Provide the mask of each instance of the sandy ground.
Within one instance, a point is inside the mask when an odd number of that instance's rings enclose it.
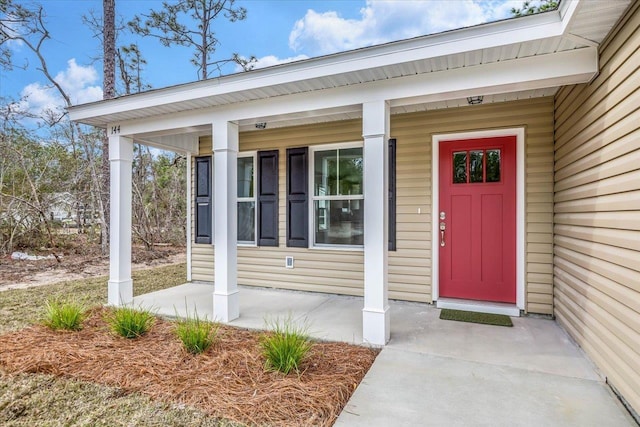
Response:
[[[109,272],[109,265],[108,258],[88,259],[75,259],[68,257],[64,257],[62,263],[58,265],[53,261],[38,261],[32,262],[26,261],[4,260],[0,266],[0,292],[13,289],[22,289],[46,285],[63,281],[100,276],[107,276]],[[132,264],[132,270],[140,270],[154,268],[160,266],[186,262],[186,250],[182,249],[175,253],[164,253],[156,258],[140,260]]]

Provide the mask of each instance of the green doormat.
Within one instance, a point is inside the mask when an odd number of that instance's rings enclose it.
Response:
[[[466,322],[484,324],[501,326],[512,327],[513,325],[510,317],[503,315],[483,313],[465,311],[449,309],[442,309],[440,315],[440,319]]]

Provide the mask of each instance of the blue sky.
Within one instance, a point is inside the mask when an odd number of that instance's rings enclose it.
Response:
[[[338,0],[330,1],[308,0],[238,0],[237,5],[247,8],[247,20],[232,23],[220,18],[216,23],[216,32],[221,44],[216,54],[217,58],[228,58],[233,51],[245,56],[253,55],[259,58],[258,67],[327,54],[481,23],[510,17],[510,8],[521,6],[522,0],[426,0],[412,1]],[[46,44],[44,50],[50,71],[71,95],[75,104],[101,99],[101,63],[93,59],[100,56],[100,43],[82,23],[82,15],[94,10],[99,16],[102,12],[102,0],[42,0],[52,38]],[[47,88],[45,80],[36,68],[36,62],[23,45],[12,44],[14,62],[30,64],[26,70],[0,71],[0,96],[16,100],[23,98],[22,105],[35,113],[61,103],[55,92]],[[193,81],[197,79],[196,69],[189,61],[191,49],[179,47],[164,48],[155,39],[126,35],[121,42],[138,42],[148,63],[143,76],[146,82],[155,88]],[[116,12],[125,22],[137,14],[147,13],[151,8],[159,8],[162,2],[155,0],[116,0]],[[225,74],[237,72],[232,65],[224,70]]]

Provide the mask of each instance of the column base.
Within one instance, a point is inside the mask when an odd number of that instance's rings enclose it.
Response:
[[[220,322],[227,323],[238,318],[239,316],[239,292],[237,290],[228,294],[216,293],[214,290],[213,299],[213,315],[215,320]]]
[[[363,343],[368,344],[383,346],[386,345],[390,338],[390,325],[389,306],[386,306],[384,310],[380,310],[364,308],[363,311]]]
[[[131,278],[130,279],[118,281],[114,280],[109,280],[108,285],[108,305],[115,306],[121,306],[133,303],[133,283]]]

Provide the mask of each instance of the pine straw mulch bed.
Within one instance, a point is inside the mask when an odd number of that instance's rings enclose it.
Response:
[[[225,326],[220,327],[217,344],[201,355],[191,355],[184,350],[181,343],[174,335],[172,322],[158,319],[149,333],[132,341],[110,333],[103,318],[109,309],[100,307],[91,310],[82,330],[78,332],[60,332],[38,325],[0,336],[0,370],[8,374],[41,373],[93,382],[119,388],[125,393],[139,392],[165,402],[185,404],[202,410],[214,416],[252,425],[316,425],[329,426],[333,424],[345,404],[372,364],[378,352],[374,349],[333,342],[315,342],[298,375],[265,371],[259,343],[260,332],[251,331]]]

